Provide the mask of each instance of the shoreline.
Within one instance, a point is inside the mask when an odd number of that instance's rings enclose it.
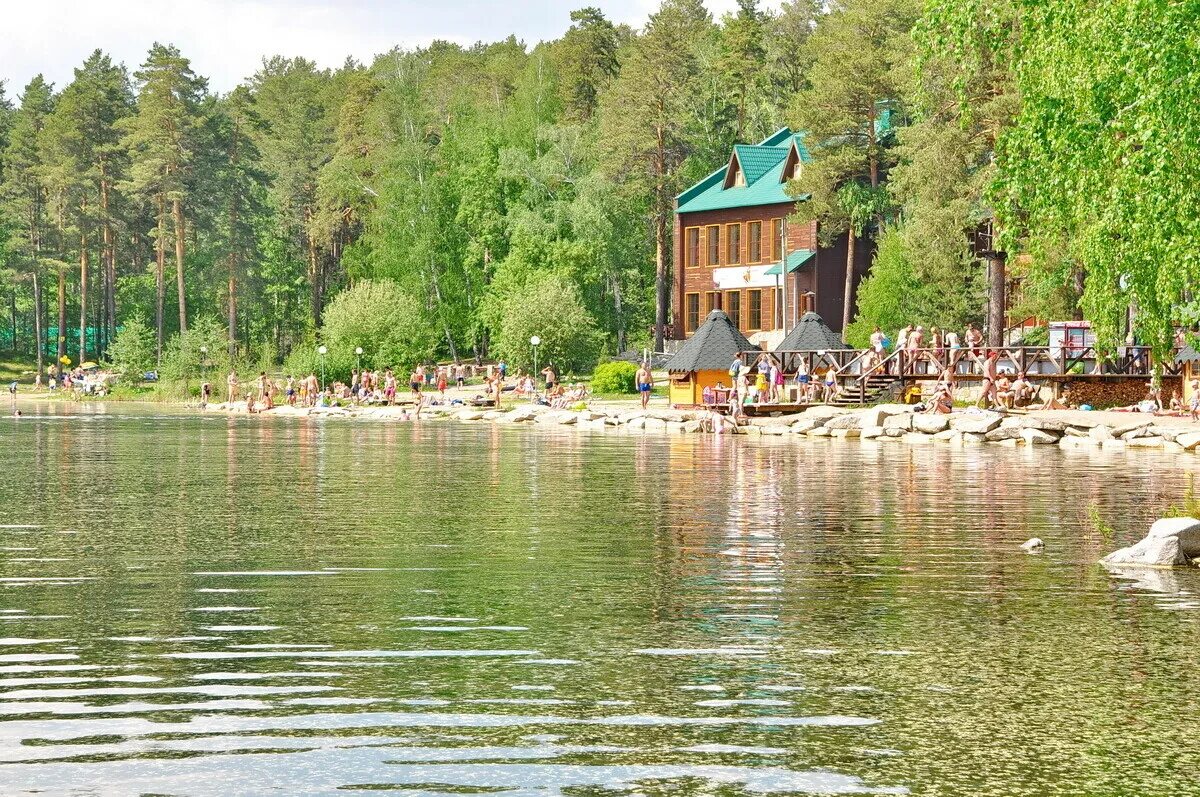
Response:
[[[969,409],[946,414],[915,413],[910,405],[888,404],[856,409],[819,405],[797,413],[752,418],[735,429],[726,425],[723,433],[744,436],[781,436],[888,441],[914,444],[941,443],[950,445],[1049,446],[1114,450],[1142,449],[1176,452],[1200,452],[1200,423],[1187,418],[1107,411],[1050,410],[1019,413]],[[565,410],[524,403],[503,410],[444,405],[423,407],[418,420],[455,420],[466,423],[526,424],[570,427],[599,431],[676,434],[709,434],[702,419],[710,414],[703,410],[681,410],[653,407],[642,410],[636,399],[629,402],[604,401],[582,410]],[[254,415],[285,418],[340,418],[349,420],[408,421],[414,419],[407,407],[298,408],[284,405]],[[197,412],[247,416],[243,402],[230,407],[222,403],[212,404]]]
[[[722,433],[748,437],[783,436],[923,444],[1029,446],[1119,451],[1133,449],[1200,453],[1200,422],[1177,416],[1159,416],[1130,412],[1063,410],[1001,412],[960,408],[949,414],[916,413],[910,405],[886,404],[854,409],[819,404],[797,413],[749,418],[733,429],[726,420]],[[519,401],[506,408],[494,409],[455,405],[425,405],[417,419],[407,406],[299,407],[284,405],[248,414],[244,402],[213,403],[203,410],[195,403],[126,399],[85,400],[78,403],[115,403],[165,407],[203,414],[273,418],[316,418],[396,422],[456,420],[463,423],[527,424],[643,434],[710,434],[703,420],[711,415],[707,410],[681,410],[654,406],[642,411],[639,400],[595,400],[584,410],[558,409]],[[58,403],[62,397],[18,395],[15,402]]]

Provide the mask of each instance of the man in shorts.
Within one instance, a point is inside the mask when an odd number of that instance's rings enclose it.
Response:
[[[647,408],[651,394],[653,383],[653,378],[651,372],[647,363],[642,362],[636,374],[635,380],[641,399],[641,406],[643,410]]]

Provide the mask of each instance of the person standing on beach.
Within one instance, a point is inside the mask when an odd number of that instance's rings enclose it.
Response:
[[[387,369],[385,376],[385,388],[384,392],[386,406],[392,406],[395,404],[395,400],[397,388],[397,381],[392,369]]]
[[[462,363],[458,363],[455,367],[455,376],[457,387],[461,389],[461,388],[465,387],[466,373],[466,366]]]
[[[211,397],[212,389],[211,383],[207,380],[204,380],[201,385],[200,400],[200,409],[205,410]]]
[[[439,368],[437,374],[437,389],[443,402],[445,401],[447,386],[447,370],[444,368]]]
[[[421,399],[421,392],[423,377],[421,365],[416,367],[410,374],[409,379],[409,385],[413,400],[419,409]]]
[[[987,406],[991,407],[998,405],[997,384],[997,367],[999,352],[993,349],[987,352],[983,365],[983,380],[981,388],[981,393],[977,406],[982,407]]]
[[[235,371],[232,369],[227,378],[227,401],[231,406],[237,398],[238,388],[238,379]]]
[[[546,391],[548,392],[554,389],[554,388],[557,383],[557,376],[553,366],[548,364],[541,372],[541,374],[545,380]]]
[[[641,406],[644,411],[647,408],[653,385],[653,376],[647,363],[642,362],[636,374],[635,379],[641,399]]]

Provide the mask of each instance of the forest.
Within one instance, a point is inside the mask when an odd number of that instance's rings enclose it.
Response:
[[[1018,317],[1090,319],[1106,346],[1133,336],[1165,353],[1178,327],[1196,325],[1200,210],[1200,72],[1195,44],[1200,0],[1053,0],[786,0],[776,10],[740,0],[736,12],[715,19],[699,0],[664,0],[640,30],[613,23],[596,7],[576,10],[560,39],[530,45],[514,37],[467,47],[441,41],[327,69],[299,55],[266,55],[257,71],[228,93],[214,92],[175,46],[155,43],[140,64],[124,66],[97,48],[61,87],[36,76],[22,88],[0,84],[0,298],[0,349],[46,366],[62,359],[190,363],[204,350],[223,362],[307,367],[320,341],[344,364],[361,345],[370,364],[384,366],[431,358],[527,357],[530,331],[553,343],[560,364],[577,370],[622,351],[660,345],[667,316],[674,195],[724,163],[734,142],[759,140],[784,125],[806,132],[813,159],[791,190],[810,196],[797,213],[820,219],[823,236],[868,233],[876,252],[848,337],[858,341],[876,322],[892,329],[910,321],[952,328],[985,317],[989,281],[975,241],[985,228],[1004,252]],[[889,135],[876,135],[883,112],[891,122]]]

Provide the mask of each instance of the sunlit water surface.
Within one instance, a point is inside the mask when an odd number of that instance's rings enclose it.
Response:
[[[416,424],[173,416],[113,404],[86,408],[30,404],[23,419],[0,418],[0,794],[301,795],[347,793],[559,795],[692,794],[1162,795],[1200,793],[1194,731],[1200,726],[1200,578],[1189,572],[1117,578],[1094,564],[1106,550],[1141,535],[1150,520],[1186,498],[1196,466],[1176,455],[974,449],[796,440],[645,436],[427,421]],[[1047,541],[1041,556],[1018,550],[1031,535]]]

